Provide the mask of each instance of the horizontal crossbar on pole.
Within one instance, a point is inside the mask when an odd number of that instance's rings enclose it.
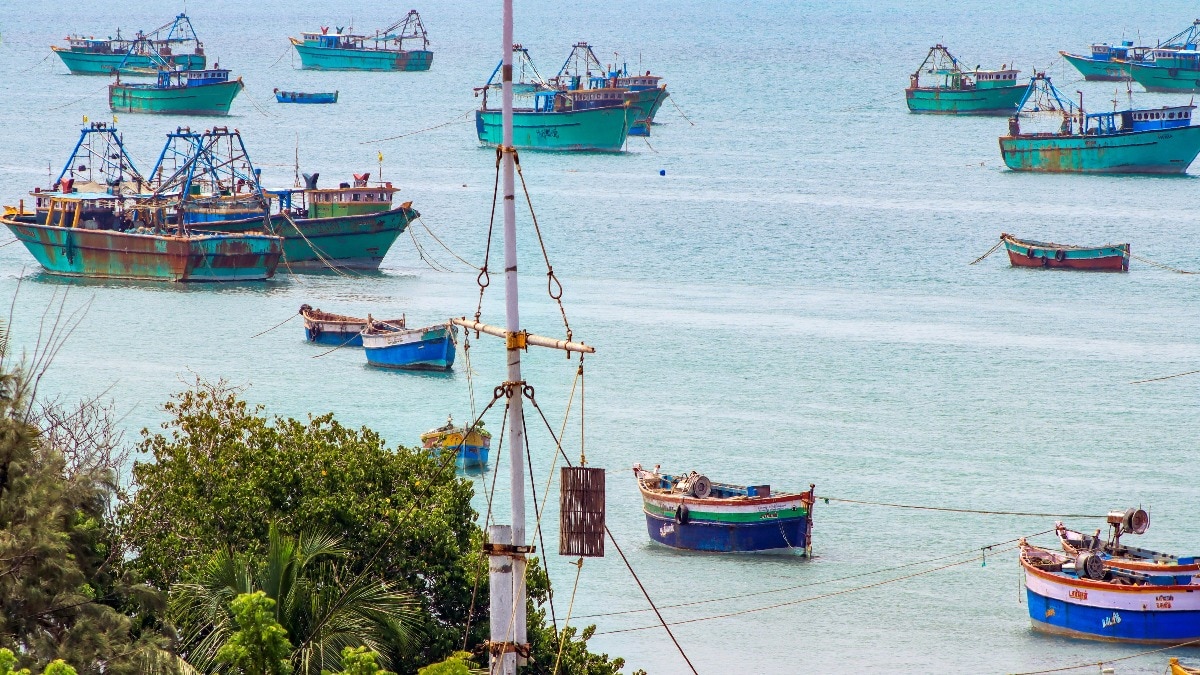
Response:
[[[519,347],[535,346],[558,349],[570,352],[589,353],[595,353],[595,348],[580,342],[575,342],[551,338],[523,332],[511,336]],[[503,328],[472,320],[463,317],[461,318],[452,318],[450,322],[466,329],[508,339],[510,338],[509,332]]]

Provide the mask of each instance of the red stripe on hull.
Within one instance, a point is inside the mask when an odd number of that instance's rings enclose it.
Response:
[[[1055,259],[1052,252],[1048,257],[1036,256],[1032,258],[1012,251],[1007,251],[1009,256],[1011,265],[1017,267],[1063,269],[1090,271],[1099,271],[1122,272],[1128,270],[1128,260],[1121,256],[1115,256],[1080,259],[1067,258],[1061,261]]]

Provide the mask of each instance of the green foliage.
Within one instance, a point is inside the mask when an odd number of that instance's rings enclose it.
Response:
[[[368,576],[352,575],[333,560],[345,555],[338,538],[328,534],[308,534],[295,538],[284,537],[277,528],[271,526],[266,554],[256,555],[220,551],[209,560],[193,582],[176,584],[172,589],[171,612],[182,635],[181,654],[200,672],[215,672],[222,661],[221,655],[236,633],[238,619],[231,606],[235,598],[260,594],[272,604],[272,618],[293,640],[286,657],[298,673],[311,675],[341,667],[340,656],[348,647],[367,646],[373,664],[377,653],[389,654],[415,639],[409,625],[419,617],[419,602],[389,582]],[[360,664],[366,657],[360,652],[351,650]]]
[[[9,648],[0,648],[0,675],[29,675],[30,671],[26,668],[18,670],[14,670],[17,660],[15,654]]]
[[[613,675],[619,673],[626,663],[622,658],[609,659],[608,654],[596,654],[588,651],[587,644],[597,628],[592,624],[581,631],[570,625],[565,630],[557,631],[551,626],[547,613],[550,589],[548,576],[533,557],[528,567],[528,586],[530,598],[527,608],[528,618],[527,634],[530,644],[530,663],[519,670],[524,675],[552,675],[558,662],[557,674],[562,675]]]
[[[77,671],[70,665],[61,659],[56,659],[46,666],[43,672],[43,675],[77,675]]]
[[[341,652],[342,671],[343,675],[396,675],[384,669],[377,663],[377,654],[365,647],[346,647]],[[323,671],[323,675],[328,675],[330,671]]]
[[[138,584],[126,573],[120,543],[106,511],[117,487],[111,466],[93,463],[81,454],[75,456],[83,461],[71,470],[62,453],[30,420],[30,408],[22,394],[30,390],[24,372],[4,371],[0,373],[0,605],[0,645],[18,655],[22,665],[44,670],[57,658],[72,664],[83,674],[131,675],[140,670],[139,660],[160,650],[163,640],[154,628],[153,610],[161,606],[161,597]],[[86,442],[71,451],[86,454],[95,448]]]
[[[239,594],[230,605],[230,611],[237,629],[216,653],[216,661],[231,666],[234,671],[243,675],[288,675],[293,671],[289,659],[292,647],[287,637],[287,632],[277,621],[274,614],[275,602],[262,591]]]
[[[485,672],[472,660],[472,655],[466,652],[456,652],[445,660],[422,668],[418,671],[418,675],[472,675]]]

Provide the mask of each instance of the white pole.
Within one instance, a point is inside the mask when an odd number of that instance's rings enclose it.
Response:
[[[493,644],[511,644],[513,632],[509,625],[513,603],[512,569],[510,553],[495,554],[489,555],[490,603],[491,628],[490,639]],[[516,656],[514,652],[506,651],[492,657],[488,672],[493,675],[516,673]],[[489,528],[489,540],[494,544],[507,545],[511,543],[511,527],[504,525],[494,525]]]
[[[515,169],[513,149],[513,85],[512,81],[513,35],[513,0],[504,0],[502,59],[502,117],[504,213],[504,239],[506,328],[512,336],[520,332],[515,211]],[[516,547],[526,546],[524,487],[525,446],[521,391],[516,390],[509,402],[509,447],[512,523],[512,544]],[[524,554],[517,553],[513,560],[513,579],[512,613],[514,625],[514,643],[520,647],[526,646],[526,562]],[[510,339],[507,351],[508,363],[507,380],[511,383],[522,382],[520,358],[521,349]],[[519,658],[518,663],[525,664],[525,658]]]

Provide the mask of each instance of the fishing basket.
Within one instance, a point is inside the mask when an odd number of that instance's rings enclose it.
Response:
[[[601,468],[585,467],[562,467],[560,477],[560,556],[603,557],[605,533],[605,470]]]

